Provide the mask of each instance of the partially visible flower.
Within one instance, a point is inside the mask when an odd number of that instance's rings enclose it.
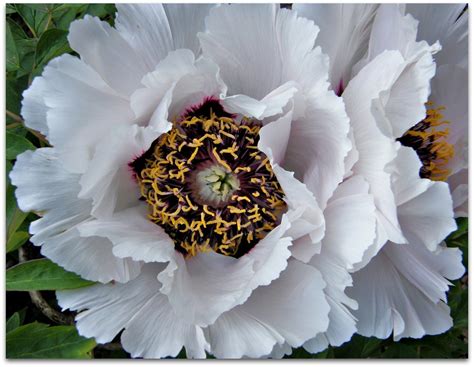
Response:
[[[177,355],[184,345],[188,357],[204,358],[208,352],[220,358],[275,356],[301,345],[338,345],[349,339],[355,330],[355,321],[347,307],[356,308],[356,304],[344,292],[351,283],[350,273],[374,240],[376,229],[375,209],[368,180],[356,173],[340,184],[346,172],[345,158],[352,147],[343,101],[328,89],[328,58],[314,45],[319,29],[314,23],[273,5],[246,6],[242,5],[119,5],[115,28],[91,16],[72,23],[68,40],[81,59],[66,54],[52,61],[24,94],[22,113],[28,126],[44,133],[53,147],[20,154],[11,175],[21,210],[42,212],[45,216],[31,224],[32,242],[41,247],[42,254],[84,278],[104,283],[78,290],[57,292],[58,302],[65,309],[81,311],[76,318],[79,333],[107,343],[121,332],[122,345],[135,357],[154,358]]]
[[[422,5],[408,4],[406,11],[419,20],[417,38],[429,42],[439,41],[442,46],[441,50],[434,56],[437,67],[436,73],[431,82],[430,107],[439,109],[444,124],[434,130],[447,132],[444,142],[452,146],[452,155],[444,166],[445,172],[453,199],[453,205],[456,217],[464,217],[468,215],[468,51],[468,11],[465,4],[444,4]]]
[[[385,338],[393,332],[395,339],[441,333],[447,330],[452,324],[445,296],[449,283],[445,278],[456,279],[464,273],[459,249],[447,249],[441,241],[456,228],[453,218],[452,202],[447,183],[428,180],[443,177],[450,159],[456,160],[462,151],[455,154],[443,140],[443,133],[430,130],[443,122],[437,108],[430,105],[427,113],[425,106],[430,95],[430,80],[435,74],[435,65],[432,55],[441,49],[438,43],[430,45],[422,39],[417,43],[417,22],[411,15],[404,15],[404,6],[384,5],[378,7],[343,5],[335,12],[328,6],[296,5],[298,13],[315,19],[326,13],[326,43],[322,44],[323,50],[330,53],[333,89],[343,97],[351,123],[355,145],[345,162],[353,173],[362,175],[368,180],[377,210],[377,239],[364,256],[364,260],[356,266],[353,288],[348,293],[359,302],[359,307],[356,312],[358,333]],[[355,14],[356,33],[339,25]],[[353,39],[357,49],[347,49],[344,43],[331,44],[330,40],[345,39]],[[401,140],[407,147],[401,146],[397,140]]]

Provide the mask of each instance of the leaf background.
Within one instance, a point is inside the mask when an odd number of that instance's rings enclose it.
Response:
[[[6,224],[7,228],[6,263],[8,270],[19,263],[19,251],[27,253],[29,259],[38,259],[42,257],[37,249],[29,243],[28,226],[37,217],[32,213],[23,213],[18,209],[14,195],[14,189],[9,182],[8,175],[16,156],[26,150],[48,145],[41,135],[24,127],[20,114],[21,96],[34,77],[41,74],[44,67],[50,60],[64,53],[73,53],[67,42],[67,31],[71,22],[89,13],[113,24],[116,10],[113,4],[6,4],[6,195]],[[27,291],[9,291],[6,298],[7,358],[130,358],[121,348],[116,342],[105,346],[97,346],[93,340],[80,337],[72,326],[60,326],[45,317],[32,302]],[[468,284],[467,275],[455,282],[448,296],[455,327],[445,334],[437,336],[426,336],[421,339],[404,339],[396,343],[392,339],[382,340],[355,335],[352,340],[336,348],[331,347],[319,354],[311,355],[302,348],[296,349],[292,355],[284,358],[314,358],[318,359],[335,358],[468,358],[467,340],[468,336]],[[448,245],[460,247],[464,254],[464,264],[467,270],[468,246],[468,219],[459,219],[458,223],[459,229],[447,239]],[[53,308],[57,306],[53,290],[41,291],[42,296]],[[50,283],[34,289],[57,289],[60,285]],[[185,358],[185,353],[181,352],[178,358]],[[68,274],[69,281],[75,277]],[[48,271],[63,271],[56,268]]]

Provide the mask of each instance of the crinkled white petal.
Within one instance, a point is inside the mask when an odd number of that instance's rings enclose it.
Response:
[[[154,70],[157,64],[170,52],[177,49],[184,48],[191,50],[197,56],[199,51],[198,32],[204,30],[204,20],[213,4],[117,4],[117,13],[115,27],[120,34],[130,45],[146,66],[148,71]]]
[[[98,74],[89,66],[77,58],[70,55],[63,55],[53,60],[45,67],[40,84],[35,84],[32,94],[41,93],[43,97],[37,98],[33,104],[29,91],[23,103],[23,110],[26,114],[25,118],[29,121],[39,113],[42,117],[46,112],[46,122],[49,129],[42,127],[40,131],[48,133],[47,138],[59,154],[67,170],[76,173],[82,173],[87,169],[94,150],[101,138],[111,130],[131,124],[134,117],[128,101],[120,96],[104,82]],[[26,122],[32,127],[40,127],[34,123]],[[41,91],[34,91],[41,86]]]
[[[32,129],[40,132],[46,136],[49,134],[49,130],[47,122],[47,113],[48,109],[44,101],[44,97],[48,90],[48,84],[44,77],[40,76],[34,78],[29,88],[24,91],[22,96],[23,96],[21,111],[21,116],[23,117],[25,126]]]
[[[372,196],[368,194],[369,184],[360,176],[353,176],[339,186],[324,212],[326,223],[326,232],[322,242],[321,252],[313,257],[309,263],[312,266],[321,271],[324,279],[328,285],[324,291],[331,308],[329,315],[330,320],[328,330],[315,336],[304,344],[305,349],[312,353],[323,351],[328,345],[338,346],[349,340],[356,330],[354,318],[348,308],[357,309],[357,303],[346,295],[345,289],[353,284],[349,271],[357,263],[361,261],[368,248],[372,245],[376,235],[376,224],[375,207]]]
[[[314,21],[321,29],[320,33],[317,40],[317,44],[321,46],[323,52],[329,56],[331,64],[330,69],[330,78],[331,86],[338,94],[342,92],[349,82],[352,75],[352,68],[364,55],[367,51],[371,27],[377,9],[379,4],[294,4],[293,8],[301,15]]]
[[[453,218],[453,204],[447,182],[436,182],[418,177],[418,173],[421,167],[421,163],[416,153],[412,148],[400,146],[395,163],[396,170],[393,179],[394,192],[397,205],[398,219],[403,232],[408,241],[413,244],[422,244],[432,251],[436,249],[438,245],[448,234],[456,229],[456,224]]]
[[[364,67],[350,82],[343,94],[346,109],[353,128],[355,142],[359,155],[359,159],[352,168],[353,173],[363,176],[370,184],[370,192],[374,197],[377,212],[380,236],[388,237],[395,242],[401,243],[405,240],[401,231],[396,214],[396,206],[390,180],[390,173],[386,171],[386,166],[396,158],[397,146],[395,140],[388,138],[378,129],[376,117],[373,113],[373,101],[380,98],[381,93],[387,90],[392,86],[404,64],[404,60],[398,51],[385,51]],[[386,241],[378,241],[381,246]]]
[[[98,218],[111,216],[114,211],[119,211],[136,205],[140,196],[139,187],[129,164],[135,159],[148,150],[153,141],[163,133],[149,127],[145,128],[133,125],[114,130],[105,136],[96,149],[88,169],[80,178],[81,191],[79,193],[80,198],[92,199],[93,203],[92,214]]]
[[[285,237],[285,232],[290,228],[290,224],[285,214],[280,225],[274,229],[247,254],[238,259],[212,252],[200,253],[193,257],[185,260],[181,254],[176,252],[174,258],[163,272],[159,274],[158,278],[163,285],[161,291],[167,295],[176,313],[182,318],[191,323],[203,326],[211,324],[224,312],[245,301],[258,286],[270,284],[287,267],[287,260],[291,254],[288,248],[291,244],[291,237]],[[210,298],[214,301],[209,303]]]
[[[147,264],[138,277],[125,284],[115,284],[97,285],[81,289],[57,292],[58,304],[64,309],[82,311],[76,317],[76,325],[80,334],[87,337],[93,337],[100,343],[110,342],[124,328],[121,338],[123,347],[134,357],[153,358],[174,357],[179,353],[183,346],[186,348],[188,357],[205,358],[205,351],[208,347],[202,329],[197,326],[188,324],[177,316],[168,302],[167,297],[159,292],[160,284],[155,278],[163,266],[155,264]]]
[[[315,253],[319,252],[320,248],[320,242],[324,235],[325,229],[325,220],[322,211],[318,205],[314,196],[303,183],[295,179],[292,174],[275,164],[273,170],[285,194],[285,200],[288,206],[288,210],[287,214],[290,221],[290,227],[285,234],[289,236],[293,239],[293,245],[290,249],[293,257],[304,262],[308,262]]]
[[[36,245],[41,247],[41,253],[66,269],[77,273],[84,278],[95,281],[106,282],[113,280],[125,282],[139,274],[141,264],[133,261],[129,258],[119,259],[112,254],[112,244],[107,239],[97,237],[81,238],[77,229],[78,224],[90,219],[91,201],[79,199],[77,195],[80,189],[79,182],[79,175],[66,172],[54,148],[41,148],[34,152],[28,151],[18,156],[16,163],[10,175],[13,184],[17,186],[16,195],[19,207],[25,212],[34,211],[42,213],[42,217],[30,224],[30,231],[33,235],[30,240]]]
[[[68,40],[71,48],[81,55],[81,60],[92,67],[96,72],[100,74],[107,84],[123,96],[130,96],[138,86],[142,77],[147,71],[144,60],[140,58],[118,31],[106,22],[98,18],[87,15],[82,19],[72,22],[69,31]]]
[[[268,286],[258,288],[245,303],[221,315],[215,323],[209,326],[209,337],[212,354],[219,358],[241,358],[245,356],[252,358],[257,358],[271,353],[275,343],[281,344],[285,342],[294,347],[298,347],[313,335],[327,329],[329,306],[325,299],[323,291],[325,283],[318,270],[293,259],[279,278]]]
[[[398,138],[410,128],[426,117],[425,104],[430,93],[430,79],[435,75],[435,65],[432,54],[440,49],[439,44],[429,46],[425,41],[416,42],[417,21],[410,15],[403,15],[403,5],[393,4],[383,4],[378,8],[371,32],[368,54],[365,59],[358,64],[356,69],[359,70],[378,55],[387,50],[396,50],[401,53],[405,61],[402,69],[390,89],[386,91],[377,108],[382,109],[387,120],[379,122],[379,127],[384,134],[391,138]]]
[[[444,120],[449,121],[449,125],[440,126],[439,129],[449,128],[449,134],[446,139],[449,143],[453,145],[455,154],[445,167],[451,170],[450,174],[454,174],[461,170],[468,167],[468,141],[469,137],[468,130],[468,123],[469,119],[468,114],[468,98],[469,94],[468,89],[468,71],[458,66],[452,65],[443,65],[437,69],[437,73],[432,82],[432,92],[429,99],[433,102],[433,107],[446,107],[440,112],[444,115]]]
[[[196,60],[192,52],[184,48],[171,52],[159,63],[153,71],[145,75],[142,80],[142,87],[135,91],[131,98],[131,105],[137,117],[141,120],[147,121],[151,118],[149,124],[156,127],[156,113],[165,106],[166,117],[177,118],[194,105],[200,103],[207,97],[216,97],[226,92],[226,88],[219,75],[219,69],[217,65],[208,59],[200,58]],[[164,103],[167,98],[170,102]],[[162,116],[164,111],[159,111]]]
[[[326,89],[316,89],[309,91],[306,100],[306,110],[304,116],[292,121],[290,137],[288,143],[284,167],[295,172],[295,176],[301,181],[305,183],[308,188],[315,196],[321,209],[325,208],[327,201],[343,178],[345,172],[344,159],[352,145],[348,136],[349,130],[349,121],[342,100]]]
[[[402,245],[388,243],[376,257],[364,268],[353,274],[354,286],[348,290],[349,295],[358,301],[359,307],[355,314],[358,320],[357,327],[358,333],[367,336],[374,336],[385,339],[392,333],[396,341],[404,337],[420,338],[425,335],[439,334],[449,329],[452,325],[452,320],[449,314],[449,307],[443,302],[449,283],[445,278],[456,279],[464,273],[459,249],[440,247],[435,252],[431,252],[422,246],[408,244]]]
[[[136,261],[153,262],[168,262],[174,255],[174,243],[162,227],[154,223],[147,218],[148,210],[146,204],[134,207],[115,213],[111,218],[101,219],[97,219],[83,223],[78,228],[82,236],[86,237],[93,236],[99,236],[108,238],[113,244],[113,250],[114,255],[120,258],[131,258]]]
[[[439,243],[450,233],[456,230],[456,223],[453,217],[453,203],[447,182],[434,182],[426,191],[415,198],[399,206],[398,211],[399,221],[404,234],[410,243],[423,244],[430,250],[434,250]]]
[[[455,217],[468,217],[468,203],[469,205],[468,196],[469,192],[468,181],[468,170],[464,169],[449,177],[447,181],[449,185],[453,201],[453,206],[455,214]]]
[[[228,97],[223,99],[223,103],[232,112],[249,111],[255,118],[263,118],[281,111],[296,90],[290,85],[282,90],[281,86],[292,81],[300,85],[301,89],[308,90],[314,87],[324,87],[327,82],[327,61],[322,55],[320,49],[314,49],[314,42],[319,31],[312,21],[297,16],[295,12],[277,8],[277,6],[268,4],[233,4],[222,5],[211,10],[206,22],[206,32],[198,34],[205,57],[209,57],[219,65],[222,77],[229,88]]]
[[[458,65],[466,69],[468,65],[468,10],[464,11],[466,4],[462,3],[450,4],[407,4],[406,11],[419,21],[417,39],[422,40],[432,43],[438,41],[442,44],[442,49],[435,57],[437,65],[447,65],[445,64]]]

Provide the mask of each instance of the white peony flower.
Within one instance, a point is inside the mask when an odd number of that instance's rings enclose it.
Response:
[[[461,153],[457,152],[453,155],[451,147],[436,127],[443,122],[438,109],[431,103],[425,110],[425,102],[439,94],[430,95],[430,80],[435,74],[436,67],[432,55],[441,49],[436,41],[431,47],[423,38],[417,43],[417,21],[410,15],[404,15],[404,6],[384,4],[380,6],[340,5],[337,10],[330,5],[296,5],[298,13],[316,21],[325,18],[325,36],[320,38],[323,52],[328,52],[330,58],[332,87],[343,97],[350,120],[355,145],[345,161],[351,172],[367,179],[377,210],[377,238],[356,268],[353,287],[348,292],[360,305],[354,313],[357,318],[357,332],[363,335],[385,338],[393,333],[395,340],[405,337],[417,337],[444,332],[452,326],[445,294],[450,283],[446,279],[458,279],[464,272],[459,249],[446,248],[442,241],[456,227],[453,217],[453,204],[448,185],[434,180],[445,179]],[[467,107],[467,89],[459,101],[463,112]],[[461,116],[456,121],[455,131],[468,121]],[[337,44],[330,40],[349,40],[353,46],[348,48],[344,42]],[[450,94],[442,85],[440,90]],[[340,24],[353,24],[342,28]]]
[[[350,273],[363,259],[376,234],[376,214],[373,197],[374,183],[362,169],[341,183],[346,171],[345,158],[352,147],[343,100],[328,89],[328,58],[314,45],[319,29],[313,22],[272,5],[247,6],[243,5],[118,5],[115,28],[89,15],[71,25],[68,42],[81,58],[65,55],[53,60],[24,94],[22,113],[27,126],[44,134],[53,147],[20,154],[11,175],[20,209],[42,213],[42,217],[31,224],[32,242],[41,248],[41,253],[61,266],[99,284],[84,289],[57,292],[58,301],[62,308],[80,311],[76,318],[79,333],[105,344],[122,331],[121,344],[133,357],[158,358],[177,355],[184,345],[188,357],[204,358],[207,352],[219,358],[279,356],[304,343],[308,350],[344,343],[356,331],[355,320],[347,308],[357,309],[357,303],[344,293],[352,282]]]

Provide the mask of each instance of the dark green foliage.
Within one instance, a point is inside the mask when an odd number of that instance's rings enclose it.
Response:
[[[90,284],[56,266],[48,260],[37,260],[15,267],[19,260],[19,249],[26,250],[32,259],[41,258],[38,250],[29,243],[28,227],[37,217],[34,213],[24,213],[19,210],[8,175],[17,155],[24,151],[47,146],[45,139],[39,134],[24,127],[20,116],[22,92],[31,84],[34,77],[41,74],[46,64],[54,58],[64,53],[73,53],[67,42],[67,32],[72,21],[90,14],[113,24],[116,10],[113,4],[21,4],[6,4],[6,7],[6,182],[6,243],[7,289],[28,290],[62,289]],[[8,358],[106,358],[130,358],[121,348],[96,346],[93,340],[80,337],[73,326],[46,325],[50,322],[32,303],[27,292],[7,292],[6,354]],[[449,294],[449,303],[455,324],[450,331],[442,335],[425,337],[421,339],[404,339],[396,343],[392,339],[382,340],[355,335],[352,340],[337,348],[331,347],[319,354],[311,355],[302,348],[297,348],[289,358],[312,358],[316,359],[347,358],[467,358],[468,303],[467,274],[464,278],[455,282]],[[447,239],[448,246],[460,247],[464,255],[463,261],[467,269],[468,249],[468,219],[458,219],[459,229]],[[56,307],[54,292],[42,291],[42,295],[52,307]],[[16,277],[31,275],[12,287],[12,273]],[[185,358],[184,349],[177,358]]]

